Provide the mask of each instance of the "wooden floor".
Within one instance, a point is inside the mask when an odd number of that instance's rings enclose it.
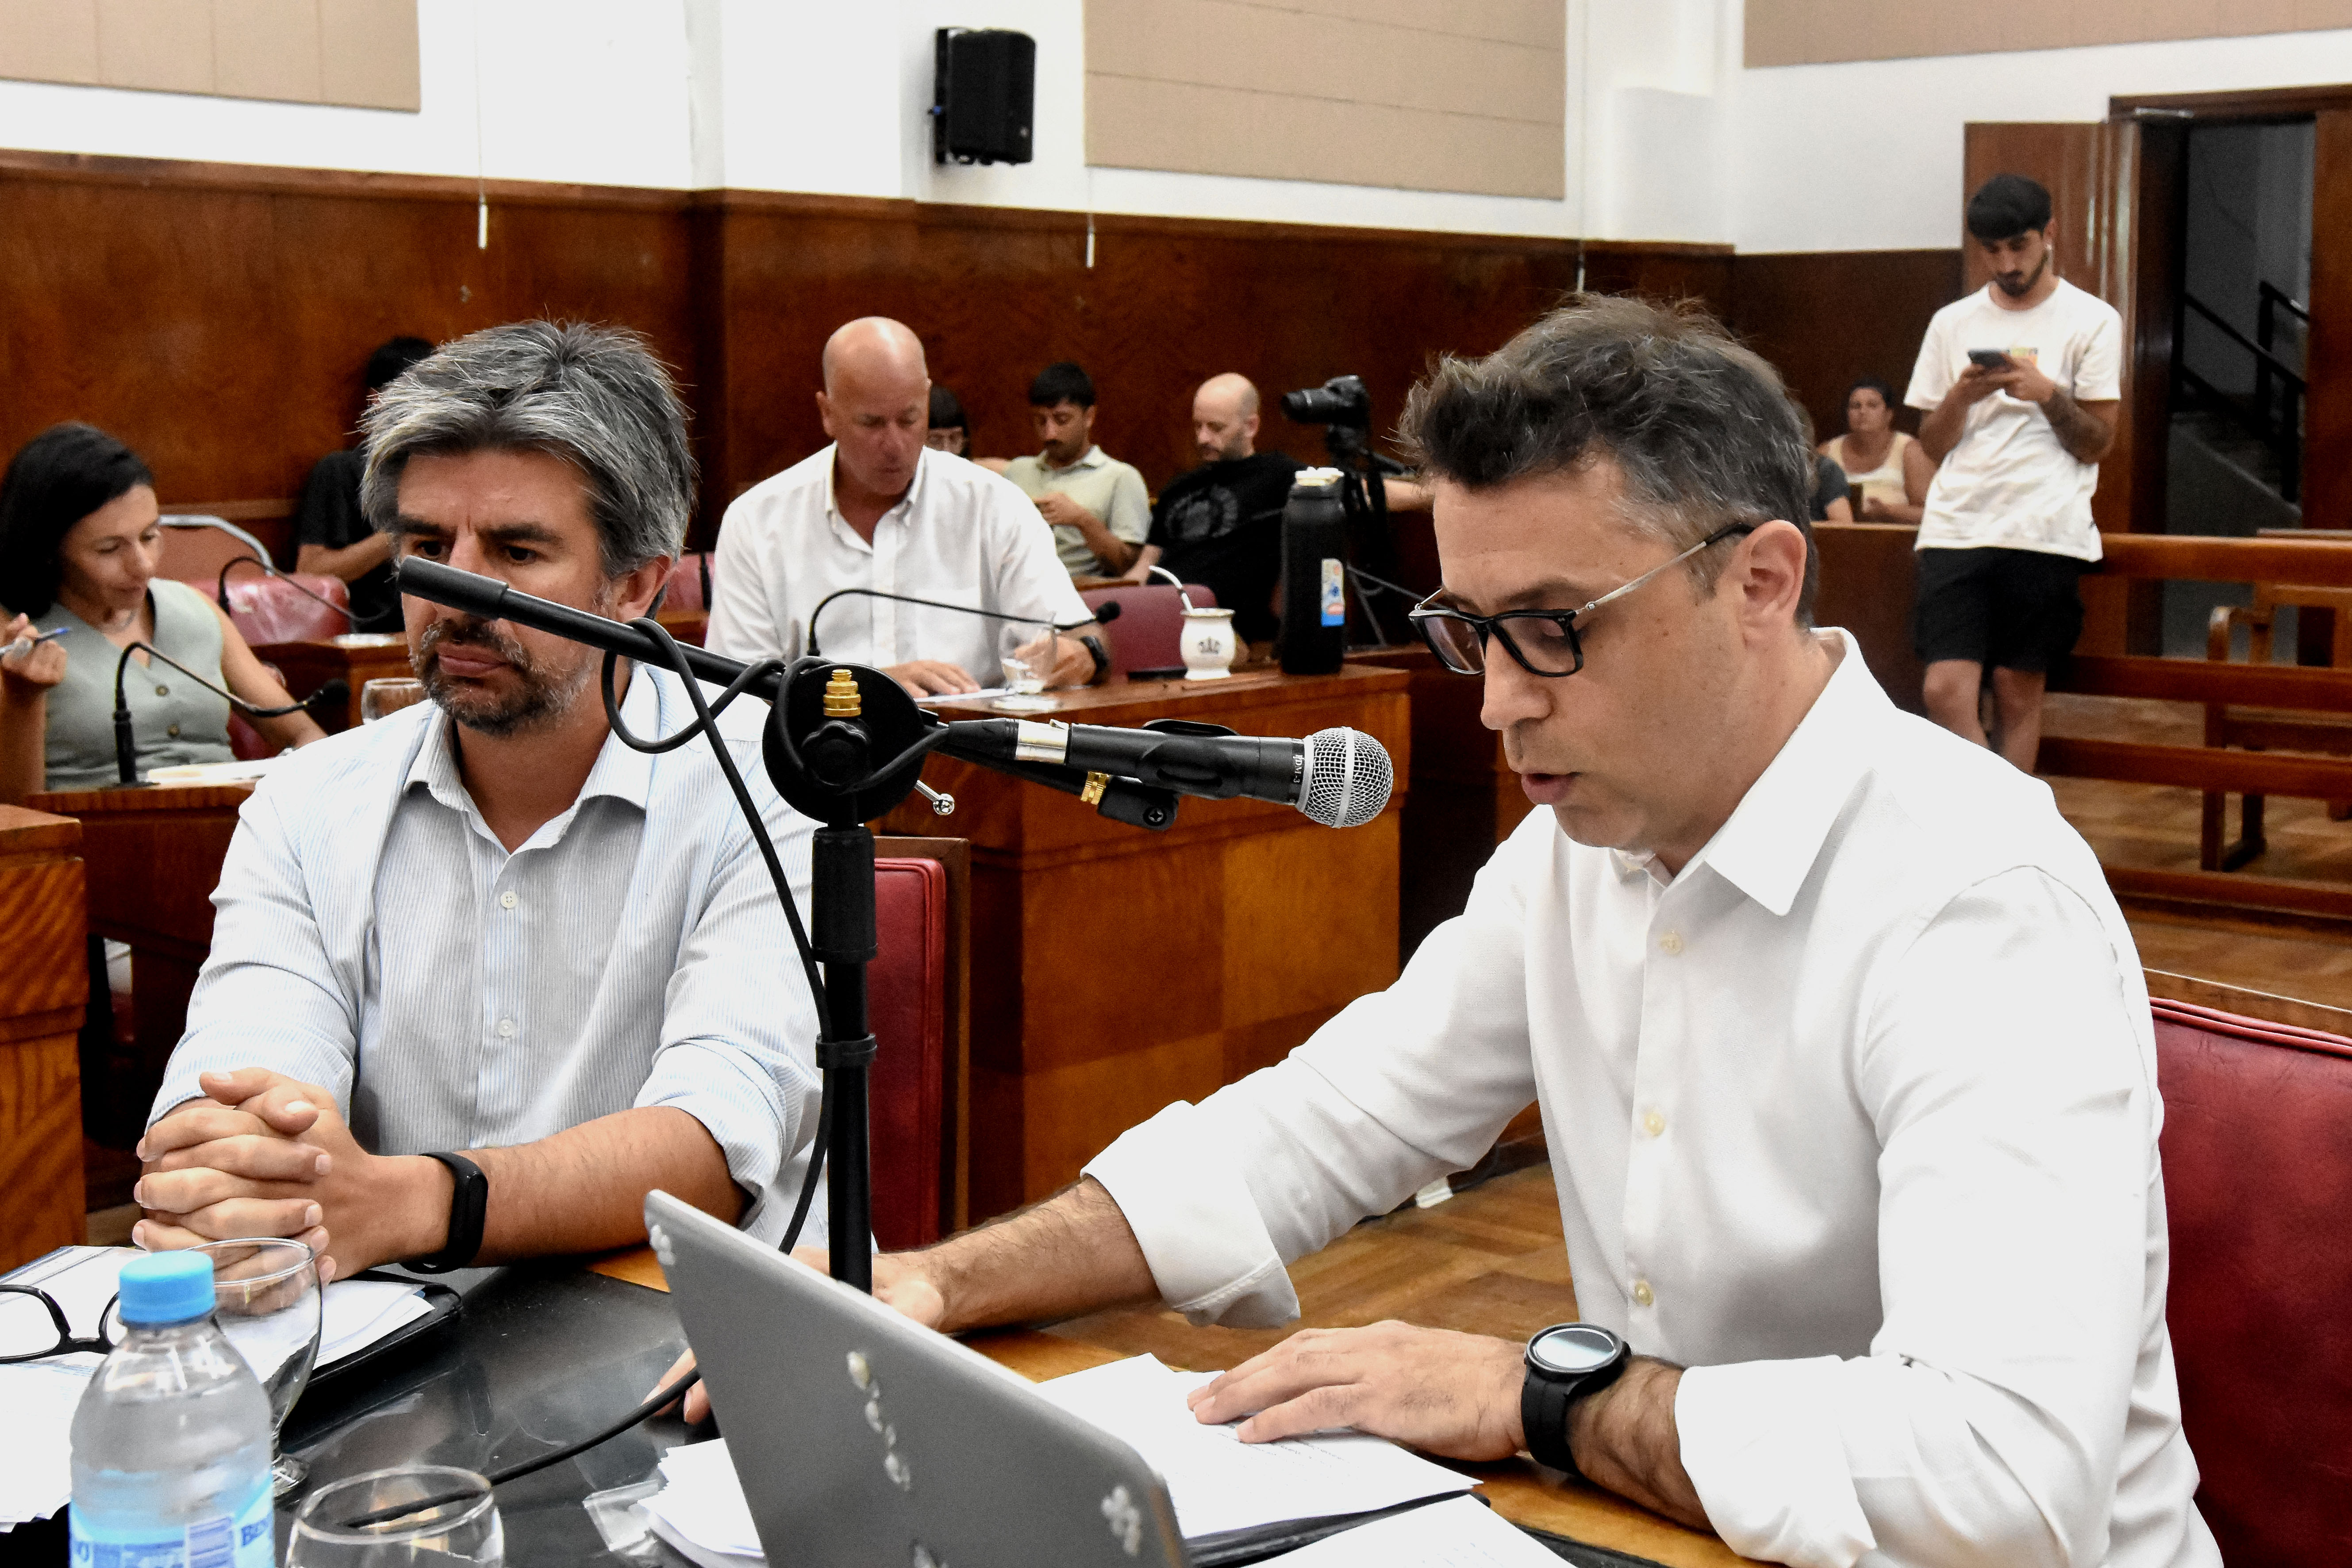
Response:
[[[2352,932],[2328,923],[2260,918],[2189,917],[2126,902],[2126,910],[2146,966],[2330,1005],[2352,1008]],[[2197,868],[2201,795],[2192,790],[2063,778],[2049,780],[2059,806],[2106,864],[2179,871]],[[2352,883],[2352,822],[2330,822],[2324,803],[2273,797],[2267,802],[2267,853],[2248,868],[2267,876]],[[2048,700],[2045,729],[2052,734],[2173,744],[2201,743],[2202,710],[2195,704],[2053,694]],[[2233,796],[2229,811],[2230,832],[2237,832],[2238,804]]]

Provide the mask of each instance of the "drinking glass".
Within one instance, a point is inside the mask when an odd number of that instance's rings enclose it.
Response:
[[[421,681],[409,678],[389,678],[367,680],[362,686],[361,695],[361,711],[363,723],[373,723],[391,713],[425,700],[425,690]]]
[[[295,1240],[251,1238],[206,1243],[195,1248],[212,1258],[215,1273],[215,1320],[254,1372],[270,1398],[272,1427],[271,1447],[275,1496],[283,1497],[300,1485],[308,1471],[303,1462],[278,1452],[278,1432],[310,1376],[322,1330],[322,1297],[312,1248]]]
[[[991,705],[999,711],[1025,712],[1051,710],[1058,706],[1056,699],[1045,694],[1055,661],[1054,635],[1049,627],[1034,623],[1005,622],[999,630],[999,656],[1006,694]]]
[[[479,1473],[452,1467],[414,1466],[367,1472],[319,1488],[303,1502],[292,1527],[286,1568],[423,1568],[429,1564],[472,1564],[503,1568],[503,1527],[489,1482]]]

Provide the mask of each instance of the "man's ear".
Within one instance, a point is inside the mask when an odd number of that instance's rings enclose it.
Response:
[[[1747,540],[1741,561],[1735,568],[1742,595],[1741,617],[1756,631],[1777,631],[1794,622],[1797,607],[1802,596],[1809,546],[1805,531],[1784,520],[1763,523]]]
[[[839,432],[835,429],[829,398],[824,391],[819,390],[814,395],[823,428],[828,436],[838,439]]]
[[[614,581],[615,617],[625,622],[648,615],[656,595],[665,584],[675,563],[674,557],[661,556],[643,563]]]

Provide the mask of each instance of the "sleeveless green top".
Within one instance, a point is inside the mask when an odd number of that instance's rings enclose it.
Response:
[[[112,726],[114,678],[121,649],[60,602],[35,622],[39,630],[65,629],[60,641],[68,655],[67,675],[46,699],[46,785],[50,790],[95,789],[119,782]],[[134,656],[126,668],[125,693],[132,721],[139,778],[160,767],[233,761],[227,735],[228,702],[158,660],[142,666]],[[156,648],[220,685],[224,640],[219,617],[201,592],[177,581],[157,578],[149,584]]]

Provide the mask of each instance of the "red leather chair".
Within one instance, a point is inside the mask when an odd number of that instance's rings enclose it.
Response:
[[[1111,679],[1125,679],[1132,668],[1181,668],[1182,601],[1176,587],[1163,583],[1082,590],[1088,609],[1098,611],[1105,603],[1117,602],[1121,605],[1118,618],[1104,628],[1111,657]],[[1201,584],[1187,584],[1185,589],[1196,608],[1216,607],[1217,601],[1213,592]]]
[[[710,601],[712,556],[708,551],[682,554],[676,562],[667,579],[660,607],[665,612],[708,612]]]
[[[2203,1478],[2197,1501],[2231,1568],[2264,1568],[2352,1563],[2352,1039],[2162,999],[2153,1004],[2164,1118],[2161,1143],[2171,1241],[2168,1317],[2179,1381],[2184,1428]]]
[[[348,585],[340,579],[320,574],[288,574],[276,577],[266,575],[254,566],[231,571],[226,582],[229,617],[250,647],[278,642],[320,640],[350,631]],[[232,710],[227,725],[232,754],[241,760],[257,760],[277,754],[278,748],[265,740],[252,725]],[[222,584],[217,569],[212,579],[185,581],[185,585],[212,600]],[[228,560],[257,558],[247,551]],[[331,602],[323,605],[312,595]]]
[[[870,1076],[870,1136],[874,1232],[884,1249],[900,1249],[936,1241],[942,1233],[941,1170],[948,1112],[949,888],[947,868],[936,859],[893,858],[877,859],[877,955],[867,968],[869,1025],[879,1045]]]

